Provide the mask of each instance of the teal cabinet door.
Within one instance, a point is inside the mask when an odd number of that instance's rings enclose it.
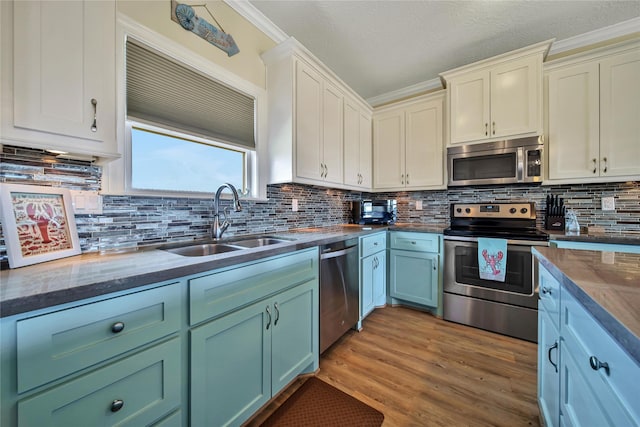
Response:
[[[560,414],[560,383],[559,366],[560,353],[559,342],[560,338],[552,320],[544,308],[540,307],[538,315],[538,400],[542,418],[546,427],[558,427],[560,422],[559,418]]]
[[[179,407],[182,387],[181,369],[182,363],[179,339],[175,338],[167,342],[155,346],[68,382],[18,402],[18,427],[33,427],[38,426],[57,427],[82,426],[129,426],[133,427],[149,425],[166,414]]]
[[[313,364],[319,353],[319,319],[318,314],[319,306],[318,281],[311,281],[284,292],[271,299],[270,304],[272,310],[271,345],[272,395],[276,394],[307,367]]]
[[[268,302],[264,301],[254,304],[192,330],[191,337],[191,426],[216,426],[239,425],[271,398],[271,331],[273,314]]]
[[[436,253],[425,253],[391,249],[390,254],[390,295],[395,298],[420,304],[431,307],[437,307],[439,255]]]
[[[374,278],[376,271],[376,255],[371,255],[361,260],[361,318],[363,318],[371,312],[375,308],[374,299]]]
[[[375,255],[374,262],[375,260],[375,267],[373,273],[373,302],[374,306],[383,306],[386,302],[386,270],[387,272],[386,263],[386,251],[381,251]]]

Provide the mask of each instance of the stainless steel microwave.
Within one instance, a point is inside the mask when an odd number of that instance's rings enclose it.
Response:
[[[543,137],[530,137],[524,138],[447,148],[448,186],[455,186],[524,183],[542,183],[543,171]]]

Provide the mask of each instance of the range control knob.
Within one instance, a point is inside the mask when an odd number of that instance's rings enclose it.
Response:
[[[517,211],[517,209],[515,208],[510,208],[509,212],[512,214],[515,214]]]
[[[462,212],[462,208],[458,208],[456,209],[457,213],[461,213]]]
[[[470,208],[466,208],[465,211],[468,215],[471,211],[471,209]]]
[[[523,208],[519,211],[523,214],[525,214],[529,211],[528,210],[527,208]]]

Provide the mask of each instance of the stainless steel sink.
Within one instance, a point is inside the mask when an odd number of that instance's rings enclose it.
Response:
[[[213,255],[223,253],[245,249],[245,247],[236,246],[228,244],[217,243],[215,244],[202,244],[173,248],[162,249],[164,250],[179,255],[192,257]]]
[[[266,246],[286,242],[290,241],[285,239],[270,237],[263,237],[259,238],[255,238],[233,241],[231,244],[241,246],[247,248],[252,248]]]
[[[291,240],[266,236],[265,237],[249,238],[244,238],[238,237],[238,240],[216,243],[203,243],[177,247],[159,248],[161,249],[182,256],[195,257],[206,256],[253,248],[261,247],[286,242]]]

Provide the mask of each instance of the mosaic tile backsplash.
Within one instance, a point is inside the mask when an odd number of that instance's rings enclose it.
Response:
[[[591,184],[553,186],[533,186],[527,185],[468,187],[448,190],[383,193],[365,193],[294,184],[269,185],[267,189],[268,201],[243,200],[243,211],[230,213],[232,224],[226,235],[285,231],[289,229],[322,226],[348,223],[350,218],[349,201],[365,198],[394,198],[398,200],[398,221],[402,222],[431,224],[445,228],[448,224],[450,203],[500,201],[536,201],[539,225],[542,229],[546,196],[551,194],[563,197],[568,208],[575,209],[580,225],[597,231],[614,234],[640,234],[640,181],[623,183]],[[103,215],[76,215],[76,222],[83,252],[113,249],[208,237],[211,233],[213,203],[211,199],[165,197],[103,196]],[[85,161],[58,158],[44,151],[7,146],[3,146],[0,155],[0,182],[45,185],[84,190],[100,190],[102,168]],[[606,196],[615,197],[616,211],[601,211],[600,198]],[[0,259],[6,259],[6,250],[0,227]],[[291,212],[292,199],[299,199],[299,212]],[[415,210],[415,200],[423,200],[423,210]]]

